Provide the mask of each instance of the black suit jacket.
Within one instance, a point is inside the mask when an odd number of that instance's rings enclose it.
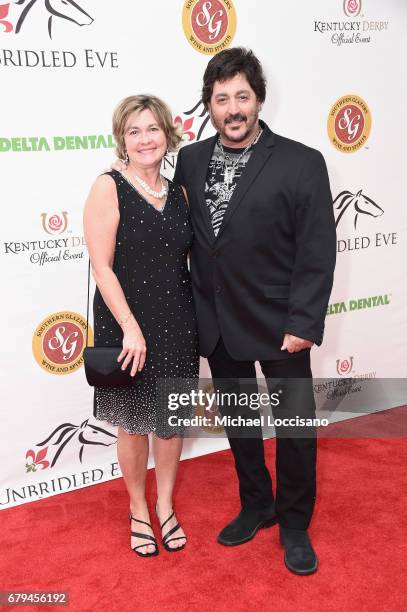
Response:
[[[230,201],[217,237],[214,234],[205,200],[204,187],[208,166],[217,136],[184,147],[179,152],[174,181],[184,186],[187,191],[195,236],[191,254],[191,276],[198,323],[201,356],[210,355],[221,335],[229,353],[237,360],[268,360],[289,358],[296,355],[280,350],[285,332],[321,345],[326,311],[332,286],[336,252],[336,239],[331,192],[325,162],[321,153],[300,143],[274,134],[262,121],[263,132],[238,183]]]

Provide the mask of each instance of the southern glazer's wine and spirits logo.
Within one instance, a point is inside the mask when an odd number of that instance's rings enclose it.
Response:
[[[107,447],[113,445],[117,442],[117,436],[105,429],[97,425],[90,423],[87,419],[78,425],[67,422],[57,426],[42,442],[36,443],[34,448],[28,449],[25,456],[26,462],[25,466],[27,474],[49,468],[53,468],[67,447],[72,455],[72,448],[76,449],[80,463],[82,463],[85,450],[95,448],[95,446],[103,446]]]
[[[230,46],[236,31],[236,12],[232,0],[187,0],[184,4],[182,18],[183,27],[186,38],[192,47],[203,54],[215,54],[224,49]]]
[[[90,0],[32,0],[14,0],[14,2],[0,3],[0,39],[8,45],[13,41],[26,40],[26,36],[34,37],[40,44],[50,40],[58,39],[58,31],[66,27],[78,29],[86,26],[85,30],[94,23],[93,8],[96,10],[97,6],[89,8]],[[35,48],[30,41],[30,49],[12,48],[0,48],[0,66],[11,69],[20,68],[40,68],[71,69],[75,67],[94,69],[113,69],[118,68],[118,55],[116,51],[97,50],[89,47],[78,51],[74,49],[43,49]]]
[[[345,153],[351,153],[358,150],[365,145],[370,133],[372,120],[370,111],[365,101],[357,95],[347,95],[338,99],[333,105],[329,113],[327,124],[328,135],[331,142],[338,151]]]
[[[337,252],[340,253],[351,251],[363,250],[369,248],[383,248],[396,246],[398,243],[398,236],[396,231],[377,231],[373,234],[359,234],[355,235],[357,230],[361,228],[366,229],[373,224],[377,224],[378,218],[384,216],[384,209],[378,203],[368,196],[361,189],[355,193],[349,190],[343,190],[335,197],[333,204],[337,230]],[[352,230],[352,235],[343,238],[343,232]]]
[[[63,233],[67,229],[68,219],[68,212],[64,211],[60,213],[52,213],[51,215],[47,213],[41,213],[42,224],[43,228],[48,234],[55,235]]]
[[[334,21],[314,20],[314,32],[327,37],[330,42],[336,46],[340,47],[355,44],[368,44],[373,42],[376,35],[388,31],[389,27],[389,20],[376,20],[372,19],[372,15],[366,16],[362,11],[362,0],[336,0],[337,4],[338,19]],[[369,6],[369,0],[363,0],[363,7]],[[343,16],[347,17],[344,21]],[[342,12],[340,7],[342,4]],[[342,19],[338,16],[341,15]]]
[[[83,351],[86,340],[86,319],[77,313],[69,311],[61,311],[48,316],[38,325],[33,335],[32,348],[35,360],[46,372],[57,375],[64,375],[73,373],[83,365]],[[93,346],[93,333],[89,327],[89,344]]]
[[[52,28],[54,20],[66,20],[78,26],[87,26],[92,24],[94,20],[88,12],[77,3],[71,0],[14,0],[13,4],[18,5],[21,9],[15,25],[8,19],[10,7],[10,3],[0,5],[0,24],[5,28],[4,32],[18,34],[26,21],[30,21],[30,16],[35,15],[36,9],[40,7],[42,19],[47,23],[49,37],[52,38]]]

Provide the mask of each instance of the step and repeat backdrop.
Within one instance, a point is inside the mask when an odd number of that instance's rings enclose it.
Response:
[[[86,324],[87,255],[82,226],[83,205],[94,178],[114,161],[111,116],[115,105],[125,96],[148,92],[166,99],[184,131],[182,147],[215,133],[200,99],[202,74],[210,57],[224,48],[240,45],[252,48],[263,64],[268,81],[268,96],[261,115],[274,131],[323,151],[329,170],[337,228],[338,260],[334,287],[327,314],[324,346],[313,350],[314,375],[326,381],[315,386],[318,406],[340,401],[344,413],[351,404],[359,409],[384,409],[404,402],[398,394],[371,395],[368,381],[405,377],[407,324],[405,311],[407,289],[403,263],[407,257],[406,234],[407,216],[404,190],[406,127],[406,36],[407,4],[402,0],[315,0],[291,2],[268,0],[158,0],[154,2],[79,0],[25,0],[0,2],[0,65],[1,99],[0,132],[1,211],[0,240],[2,335],[0,464],[0,509],[4,509],[121,476],[116,458],[116,430],[92,417],[92,391],[85,381],[82,356]],[[184,458],[228,447],[220,432],[202,432],[200,437],[185,440]],[[177,158],[169,154],[162,170],[171,179]],[[209,376],[207,362],[202,361],[202,376]],[[350,378],[359,384],[347,385]]]

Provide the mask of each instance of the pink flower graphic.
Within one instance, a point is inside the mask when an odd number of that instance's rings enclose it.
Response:
[[[49,218],[48,225],[51,230],[56,231],[60,230],[62,226],[63,222],[62,218],[58,215],[55,214]]]

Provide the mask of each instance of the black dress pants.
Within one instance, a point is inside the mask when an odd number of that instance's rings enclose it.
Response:
[[[300,427],[277,426],[277,419],[289,418],[315,418],[315,409],[310,362],[310,353],[307,349],[288,359],[259,362],[267,383],[269,394],[280,394],[281,402],[272,409],[276,433],[276,490],[275,507],[279,522],[282,526],[297,529],[307,529],[313,513],[316,491],[316,453],[317,449],[316,432],[314,426]],[[268,507],[274,503],[271,477],[265,464],[263,438],[261,425],[237,427],[225,427],[235,462],[242,507],[256,509]],[[235,361],[228,353],[221,338],[214,351],[208,358],[215,389],[221,396],[229,399],[218,403],[222,416],[241,416],[240,421],[247,419],[251,424],[258,415],[244,402],[240,405],[229,398],[256,392],[257,384],[254,361]]]

